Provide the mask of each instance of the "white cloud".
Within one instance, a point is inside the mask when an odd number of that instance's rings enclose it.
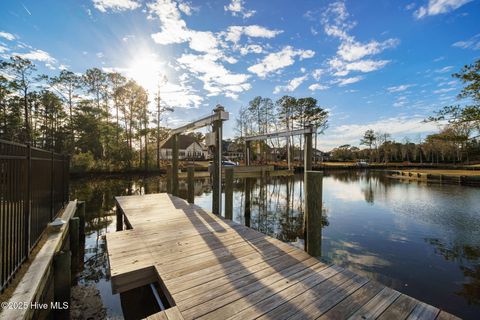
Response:
[[[230,26],[227,31],[225,39],[234,43],[236,43],[240,40],[242,35],[245,35],[250,37],[267,38],[273,38],[284,31],[280,30],[271,30],[261,26],[257,25],[250,25],[248,26]]]
[[[209,92],[209,96],[213,96],[223,94],[229,97],[236,99],[239,93],[250,89],[251,85],[247,81],[250,76],[245,74],[236,74],[229,71],[222,65],[216,61],[216,57],[208,54],[202,55],[184,54],[177,60],[181,67],[196,75],[204,84],[204,89]]]
[[[335,81],[339,86],[344,86],[346,85],[355,83],[360,81],[364,78],[361,76],[355,76],[357,77],[344,78],[340,78]]]
[[[451,71],[453,68],[453,66],[448,66],[444,67],[440,69],[435,70],[435,72],[440,73],[445,73]]]
[[[362,60],[350,63],[349,63],[345,65],[345,69],[348,71],[356,71],[363,72],[365,73],[374,71],[379,69],[383,67],[388,63],[391,62],[388,60]]]
[[[8,51],[8,48],[0,45],[0,53],[2,53]]]
[[[155,15],[158,17],[161,23],[161,31],[151,35],[152,38],[156,43],[166,45],[168,44],[181,43],[188,41],[191,37],[191,32],[187,27],[185,21],[181,19],[181,15],[176,2],[169,0],[157,0],[156,2],[147,4],[149,10],[151,19]]]
[[[314,91],[321,90],[325,90],[329,88],[328,86],[322,84],[316,83],[311,85],[308,88],[309,90]]]
[[[324,70],[320,69],[316,69],[312,71],[312,75],[315,80],[318,81],[321,77],[322,73],[323,75]]]
[[[273,93],[275,94],[279,93],[283,91],[292,92],[300,86],[308,77],[308,75],[304,75],[304,76],[294,78],[287,83],[289,84],[282,86],[276,86]]]
[[[231,0],[231,1],[228,6],[224,6],[224,10],[226,11],[230,11],[233,16],[239,16],[241,15],[244,19],[249,18],[255,14],[257,12],[254,10],[247,10],[244,6],[244,1],[242,0]]]
[[[390,93],[401,92],[406,90],[410,88],[411,87],[415,86],[415,84],[404,84],[402,85],[401,85],[389,87],[387,89]]]
[[[100,59],[104,57],[104,53],[102,52],[97,52],[96,55],[96,57]]]
[[[347,76],[351,72],[370,72],[378,70],[382,68],[390,62],[389,60],[383,60],[363,59],[366,57],[377,55],[387,49],[396,47],[399,43],[398,39],[392,38],[382,41],[373,40],[363,43],[355,39],[356,38],[348,33],[357,23],[349,20],[350,16],[343,1],[332,2],[323,13],[321,21],[323,25],[325,33],[330,36],[339,39],[340,43],[338,47],[336,56],[329,59],[330,69],[334,76],[339,77]],[[337,82],[342,86],[343,80]]]
[[[251,44],[252,45],[247,45],[243,47],[240,47],[240,54],[242,55],[246,55],[249,53],[254,53],[259,54],[263,52],[263,48],[259,45]]]
[[[422,6],[414,12],[414,16],[417,20],[423,18],[427,16],[431,16],[446,13],[455,10],[464,5],[472,1],[473,0],[429,0],[427,6]]]
[[[311,50],[307,50],[295,49],[290,46],[285,46],[281,51],[269,54],[262,59],[262,61],[257,64],[250,66],[247,70],[251,72],[264,79],[268,74],[284,68],[291,65],[295,62],[294,58],[298,56],[300,60],[310,58],[314,56],[315,52]]]
[[[135,0],[93,0],[94,7],[100,11],[102,12],[106,12],[109,10],[116,11],[120,11],[133,10],[138,8],[142,5],[141,4]]]
[[[7,32],[1,31],[0,32],[0,37],[10,41],[14,40],[17,38],[12,34]]]
[[[339,47],[337,54],[345,60],[348,61],[354,61],[362,58],[366,56],[373,55],[380,53],[386,49],[396,47],[399,43],[399,39],[388,39],[382,42],[380,42],[373,40],[367,43],[363,44],[359,42],[351,40],[342,42]]]
[[[447,88],[439,89],[432,92],[435,94],[440,94],[449,92],[457,90],[456,88],[450,87],[451,88]]]
[[[464,49],[480,50],[480,34],[478,34],[465,41],[459,41],[452,44],[452,46],[457,47]]]
[[[198,11],[199,9],[195,7],[192,7],[192,6],[190,2],[185,2],[179,1],[178,6],[179,10],[183,12],[185,14],[189,16],[192,15],[193,11]]]
[[[52,58],[49,53],[42,50],[36,49],[38,50],[33,50],[27,53],[19,54],[21,53],[13,53],[13,55],[16,55],[21,57],[22,58],[37,61],[45,62],[50,64],[56,63],[56,59]]]
[[[416,6],[416,3],[413,2],[411,3],[407,5],[406,5],[405,9],[409,11],[409,10],[413,10]]]
[[[401,139],[406,136],[411,136],[433,132],[439,130],[436,124],[431,122],[425,123],[423,121],[425,117],[417,115],[410,115],[408,116],[398,116],[362,124],[350,124],[334,127],[326,131],[326,135],[322,135],[318,137],[320,148],[333,148],[344,144],[359,145],[360,140],[366,130],[371,129],[377,132],[386,132],[391,134],[394,139]]]

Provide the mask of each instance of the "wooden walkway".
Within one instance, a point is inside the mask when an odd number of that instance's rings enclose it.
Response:
[[[457,319],[452,315],[340,267],[323,263],[301,250],[249,228],[211,214],[197,206],[188,204],[184,200],[165,194],[117,197],[117,206],[123,213],[129,230],[107,234],[107,243],[113,293],[122,292],[154,282],[159,282],[172,308],[148,317],[153,319],[305,319]]]

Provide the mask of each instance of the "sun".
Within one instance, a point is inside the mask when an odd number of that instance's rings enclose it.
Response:
[[[165,74],[165,66],[158,55],[154,53],[149,52],[146,52],[135,55],[127,68],[127,76],[131,78],[151,93],[151,94],[155,92],[162,79]]]

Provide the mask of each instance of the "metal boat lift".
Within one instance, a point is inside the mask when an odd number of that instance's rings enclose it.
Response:
[[[178,141],[178,135],[187,131],[195,130],[204,127],[212,125],[214,138],[215,138],[213,168],[213,186],[212,209],[212,213],[219,215],[221,212],[221,205],[222,200],[221,195],[221,190],[222,172],[221,168],[222,150],[222,135],[223,121],[229,120],[229,113],[225,111],[224,107],[218,104],[213,111],[214,113],[187,124],[171,130],[167,140],[173,137],[172,150],[172,170],[171,175],[167,175],[167,186],[170,182],[171,188],[171,193],[175,196],[179,196],[178,171],[179,158]]]
[[[304,135],[305,139],[304,158],[304,170],[306,171],[312,169],[312,160],[313,150],[312,141],[313,143],[312,135],[316,132],[317,128],[312,125],[308,125],[301,129],[275,132],[257,135],[245,137],[244,139],[246,144],[246,165],[250,167],[251,141],[267,140],[267,139],[283,137],[288,137],[296,135]],[[290,158],[288,157],[288,168],[291,169]]]

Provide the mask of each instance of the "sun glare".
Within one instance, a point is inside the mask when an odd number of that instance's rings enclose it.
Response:
[[[152,53],[142,53],[134,57],[127,69],[127,73],[128,77],[132,78],[146,89],[152,94],[157,90],[157,87],[164,74],[163,69],[163,64],[157,55]]]

